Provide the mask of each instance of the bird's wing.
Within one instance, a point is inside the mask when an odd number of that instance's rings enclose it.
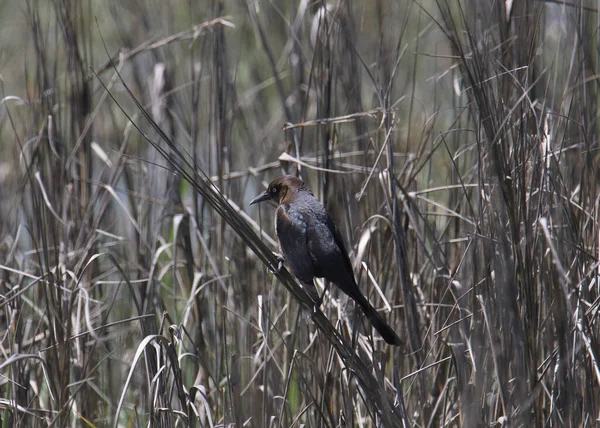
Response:
[[[338,229],[336,225],[328,215],[327,220],[329,227],[333,232],[334,239],[337,245],[340,249],[344,259],[344,264],[348,271],[352,273],[352,276],[354,276],[353,271],[353,267],[351,262],[347,251],[341,234]]]
[[[291,269],[295,276],[303,282],[311,283],[315,275],[315,268],[308,248],[307,237],[307,224],[304,218],[298,213],[290,209],[284,205],[280,205],[277,210],[276,221],[276,230],[282,252],[286,262]]]
[[[354,278],[352,265],[346,250],[340,233],[335,224],[326,212],[323,217],[316,221],[310,223],[310,228],[308,231],[308,246],[311,257],[316,268],[316,276],[325,278],[335,283],[355,283]]]

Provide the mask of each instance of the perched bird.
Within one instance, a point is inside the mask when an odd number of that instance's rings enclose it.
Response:
[[[321,203],[302,180],[289,174],[278,178],[271,182],[267,190],[252,200],[250,205],[269,200],[275,201],[278,205],[276,213],[275,226],[282,254],[285,261],[313,299],[318,296],[313,281],[315,277],[324,278],[334,284],[357,303],[376,329],[387,343],[397,345],[402,343],[399,337],[383,318],[362,294],[355,280],[351,263],[339,231]]]

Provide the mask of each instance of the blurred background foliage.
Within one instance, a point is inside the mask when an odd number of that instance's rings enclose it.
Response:
[[[494,426],[596,426],[599,417],[598,312],[598,194],[598,10],[594,2],[461,0],[213,1],[124,1],[26,0],[0,2],[0,418],[3,426]],[[271,179],[284,173],[301,175],[337,221],[352,257],[361,288],[406,342],[400,349],[385,345],[342,294],[330,289],[321,308],[343,339],[310,309],[291,285],[268,272],[269,257],[260,248],[277,249],[270,208],[246,205]]]

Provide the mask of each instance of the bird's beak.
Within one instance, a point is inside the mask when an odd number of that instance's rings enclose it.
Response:
[[[265,201],[271,199],[271,196],[268,191],[266,191],[260,194],[251,201],[250,204],[251,205]]]

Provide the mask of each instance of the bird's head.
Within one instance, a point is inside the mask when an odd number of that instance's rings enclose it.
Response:
[[[259,195],[250,202],[250,205],[269,200],[271,200],[280,205],[287,195],[290,196],[293,192],[304,189],[308,190],[306,184],[299,178],[290,175],[286,175],[277,178],[270,183],[266,191]]]

